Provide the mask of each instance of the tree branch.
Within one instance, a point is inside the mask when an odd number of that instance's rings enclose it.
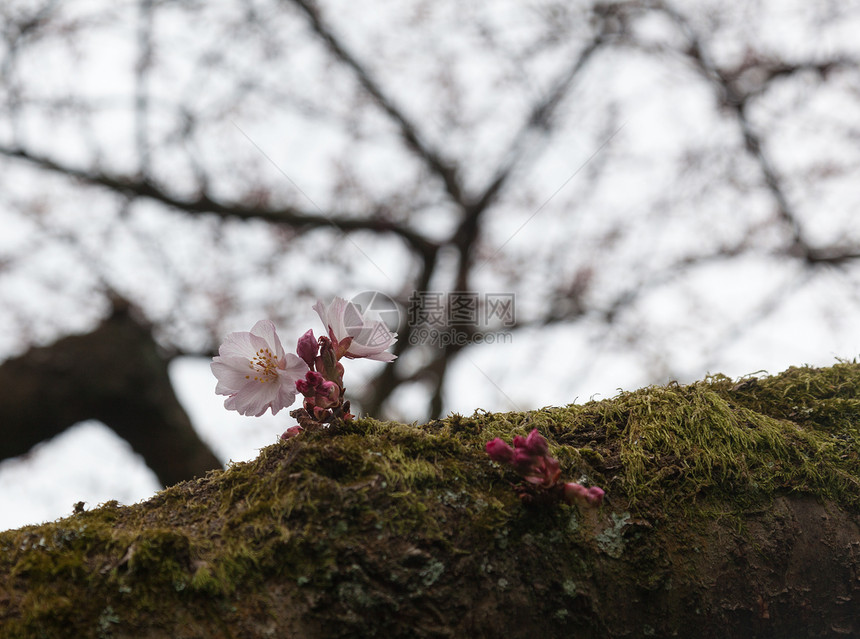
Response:
[[[165,486],[206,473],[222,464],[197,434],[174,392],[169,378],[167,364],[151,334],[151,328],[135,318],[133,309],[116,299],[113,314],[91,333],[67,337],[50,346],[35,348],[0,365],[0,381],[5,392],[0,397],[0,421],[4,426],[4,436],[0,442],[0,460],[23,454],[39,443],[55,436],[74,424],[89,419],[98,419],[124,439],[139,453]]]
[[[215,200],[205,193],[200,193],[196,199],[181,199],[171,194],[150,180],[82,169],[62,164],[50,158],[19,148],[0,146],[0,156],[23,160],[38,167],[82,182],[89,185],[102,187],[126,197],[149,199],[189,214],[212,214],[227,218],[248,219],[258,219],[299,229],[319,228],[329,226],[341,232],[358,231],[368,231],[376,233],[390,233],[401,238],[421,255],[434,253],[438,246],[419,233],[382,217],[379,212],[352,217],[326,214],[320,215],[310,214],[294,208],[271,209],[247,206],[236,203],[226,203]]]
[[[711,58],[698,34],[683,15],[673,8],[660,3],[657,7],[675,22],[687,38],[688,46],[686,53],[691,61],[697,66],[701,74],[716,88],[721,104],[733,112],[742,135],[746,149],[758,164],[765,184],[776,204],[778,217],[789,231],[792,247],[804,247],[808,246],[796,214],[788,200],[782,183],[771,161],[763,147],[761,136],[756,132],[749,119],[747,112],[749,95],[745,94],[740,88]]]
[[[456,203],[463,204],[464,198],[456,168],[448,162],[421,140],[417,127],[394,103],[373,78],[367,68],[344,47],[328,26],[324,23],[316,6],[306,0],[290,0],[308,16],[312,29],[323,41],[334,56],[352,70],[362,87],[376,100],[379,105],[397,126],[403,138],[416,155],[423,161],[430,171],[441,179],[447,192]]]

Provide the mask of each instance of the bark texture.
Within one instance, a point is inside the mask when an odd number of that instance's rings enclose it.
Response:
[[[222,466],[209,447],[200,439],[175,394],[168,375],[168,361],[159,350],[148,326],[137,320],[128,305],[118,301],[111,316],[96,330],[88,334],[67,337],[50,346],[33,349],[0,365],[0,422],[3,426],[3,436],[0,440],[0,459],[22,455],[41,442],[51,438],[77,423],[90,419],[101,421],[129,443],[155,473],[165,487]]]
[[[0,634],[5,637],[471,637],[627,637],[776,638],[857,636],[860,632],[860,507],[858,441],[860,365],[844,363],[826,369],[794,368],[774,377],[736,381],[718,376],[687,386],[649,387],[608,400],[521,413],[458,415],[419,426],[360,419],[264,448],[258,458],[166,489],[147,502],[124,508],[113,502],[56,522],[0,533]],[[603,486],[608,494],[602,508],[585,510],[559,503],[526,504],[517,496],[518,476],[488,460],[485,441],[527,434],[534,427],[546,437],[566,479]]]

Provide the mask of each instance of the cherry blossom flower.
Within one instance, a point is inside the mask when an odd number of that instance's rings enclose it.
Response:
[[[327,307],[321,300],[313,307],[325,325],[328,334],[316,338],[312,330],[306,331],[298,340],[295,354],[286,354],[271,321],[259,321],[250,332],[236,332],[228,335],[210,366],[218,381],[216,393],[227,396],[225,407],[245,415],[260,416],[269,408],[274,414],[293,404],[298,392],[304,396],[302,407],[289,413],[298,421],[298,425],[288,428],[281,438],[288,439],[306,431],[314,431],[330,425],[351,420],[350,403],[344,396],[342,358],[367,358],[390,363],[396,356],[385,350],[396,341],[396,334],[390,331],[377,314],[362,313],[358,306],[337,296]]]
[[[296,381],[303,378],[309,367],[298,355],[285,353],[272,322],[267,319],[256,323],[250,332],[235,332],[228,335],[219,349],[219,355],[212,359],[211,368],[218,381],[215,393],[228,396],[224,404],[226,408],[248,416],[261,416],[268,408],[275,414],[294,403],[296,396]]]
[[[328,306],[319,300],[313,307],[322,321],[335,348],[337,358],[364,358],[386,362],[393,361],[396,356],[386,351],[396,340],[396,333],[391,332],[382,320],[370,316],[370,313],[363,314],[355,304],[337,296]]]

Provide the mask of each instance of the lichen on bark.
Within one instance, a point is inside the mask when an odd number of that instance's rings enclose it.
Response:
[[[266,447],[257,458],[166,489],[144,503],[124,507],[112,502],[55,522],[0,533],[0,632],[5,637],[255,637],[259,636],[500,637],[730,636],[792,637],[801,621],[813,637],[860,631],[857,614],[860,571],[860,462],[858,458],[860,365],[841,363],[826,369],[794,368],[775,376],[734,381],[720,375],[692,384],[648,387],[606,400],[518,413],[474,413],[416,426],[362,419]],[[519,477],[488,459],[483,446],[491,438],[527,434],[535,427],[548,441],[566,479],[603,487],[608,494],[602,509],[584,510],[562,504],[524,505],[515,494]]]

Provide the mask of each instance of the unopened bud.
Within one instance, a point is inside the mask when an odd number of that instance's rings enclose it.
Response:
[[[304,361],[312,371],[319,348],[319,344],[311,328],[299,338],[297,345],[297,355]]]
[[[514,450],[505,442],[501,438],[496,438],[486,443],[485,449],[487,453],[493,461],[501,463],[510,463],[514,457]]]
[[[536,429],[533,429],[524,442],[525,449],[531,454],[537,456],[545,456],[548,452],[549,448],[546,439],[542,437]]]
[[[296,436],[302,432],[303,428],[299,425],[294,425],[286,430],[281,436],[281,439],[285,440]]]
[[[593,506],[598,506],[602,503],[605,493],[602,489],[596,486],[593,486],[588,489],[588,493],[586,497],[589,504]]]

